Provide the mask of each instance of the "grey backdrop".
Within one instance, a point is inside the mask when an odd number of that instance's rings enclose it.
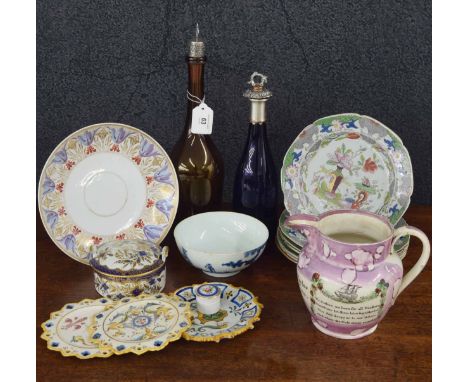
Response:
[[[224,198],[230,201],[234,172],[246,137],[249,103],[241,95],[251,72],[258,71],[267,74],[274,96],[269,103],[269,139],[278,170],[285,152],[296,136],[304,127],[319,117],[344,112],[356,112],[372,116],[389,126],[402,138],[412,157],[415,181],[413,203],[431,204],[431,6],[429,0],[389,1],[385,0],[353,1],[324,0],[320,1],[173,1],[115,0],[111,1],[43,0],[37,2],[37,169],[38,175],[49,154],[60,141],[73,131],[90,124],[109,121],[127,123],[148,132],[169,152],[183,129],[185,114],[186,65],[184,59],[187,41],[192,34],[195,23],[199,22],[202,36],[206,39],[208,62],[205,75],[207,103],[214,109],[214,140],[224,155],[226,169]]]

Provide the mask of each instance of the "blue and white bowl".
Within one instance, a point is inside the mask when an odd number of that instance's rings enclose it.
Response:
[[[228,277],[236,274],[247,267],[258,259],[264,250],[269,236],[267,227],[260,221],[248,215],[232,212],[218,211],[204,213],[192,216],[182,221],[175,227],[174,235],[179,251],[187,262],[211,276],[218,277]]]

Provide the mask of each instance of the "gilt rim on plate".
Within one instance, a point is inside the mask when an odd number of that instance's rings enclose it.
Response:
[[[176,172],[170,158],[160,144],[146,133],[134,127],[118,123],[101,123],[85,127],[69,135],[54,149],[44,165],[39,182],[38,193],[38,206],[42,222],[50,238],[68,256],[82,263],[89,265],[89,257],[95,247],[105,242],[123,239],[146,239],[158,245],[167,235],[175,219],[179,198],[179,189]],[[133,212],[139,217],[117,232],[101,235],[88,231],[76,223],[67,211],[64,193],[70,174],[79,163],[97,154],[109,154],[123,156],[131,168],[142,177],[141,183],[145,194],[145,199],[139,212]]]

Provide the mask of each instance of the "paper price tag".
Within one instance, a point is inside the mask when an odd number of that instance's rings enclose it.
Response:
[[[213,111],[206,103],[202,103],[196,107],[192,111],[192,115],[191,132],[195,134],[199,134],[208,135],[212,133],[213,115]]]

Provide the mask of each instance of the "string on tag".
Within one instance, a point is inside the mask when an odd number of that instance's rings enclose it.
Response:
[[[204,103],[205,99],[205,95],[202,100],[199,97],[195,96],[189,92],[188,88],[187,90],[187,99],[193,102],[200,104]]]
[[[205,97],[202,99],[192,94],[187,90],[187,97],[189,101],[199,104],[192,109],[192,116],[191,127],[190,131],[195,134],[209,135],[212,131],[213,115],[213,111],[205,102]]]

